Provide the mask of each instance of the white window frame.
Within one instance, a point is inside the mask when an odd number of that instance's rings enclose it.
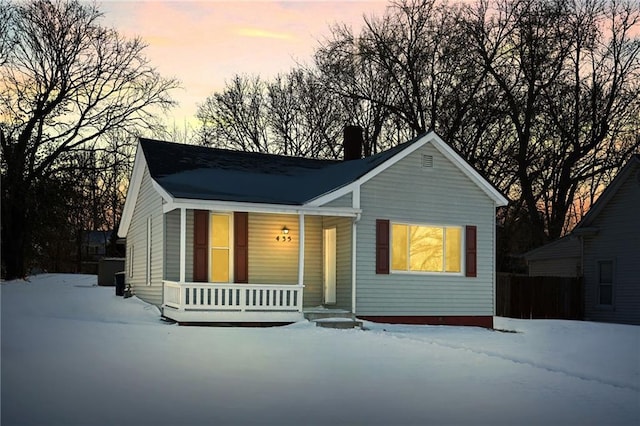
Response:
[[[231,212],[210,211],[208,221],[208,250],[207,254],[208,258],[207,260],[208,266],[208,279],[211,283],[212,273],[212,267],[211,256],[212,250],[217,247],[212,246],[211,233],[211,226],[212,216],[216,215],[220,216],[225,215],[229,217],[229,248],[228,246],[229,254],[229,283],[235,283],[234,270],[234,249],[235,245],[234,236],[234,214]]]
[[[133,269],[134,253],[134,247],[133,243],[130,247],[130,251],[129,249],[127,253],[128,255],[128,273],[130,278],[133,277],[133,273],[134,267]]]
[[[146,283],[149,287],[151,285],[151,281],[152,255],[152,218],[150,215],[147,219],[147,240],[146,263]]]
[[[449,224],[447,225],[428,223],[421,223],[397,221],[390,221],[389,230],[389,272],[392,274],[430,275],[443,276],[465,276],[465,265],[466,261],[465,256],[465,226]],[[446,260],[446,232],[443,232],[443,271],[421,271],[401,270],[393,269],[393,225],[421,226],[446,229],[447,228],[458,228],[460,231],[460,272],[446,272],[444,267]],[[407,239],[407,261],[410,265],[410,235]]]
[[[613,309],[615,302],[615,295],[614,291],[615,287],[615,263],[613,259],[598,259],[596,262],[596,276],[597,280],[596,297],[597,297],[596,302],[597,307],[601,309]],[[601,273],[600,275],[601,268],[601,264],[608,263],[611,265],[611,283],[605,283],[601,282]],[[611,287],[611,304],[605,304],[601,303],[601,288],[603,285]]]

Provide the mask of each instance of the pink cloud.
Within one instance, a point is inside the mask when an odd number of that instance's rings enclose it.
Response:
[[[329,24],[343,22],[356,28],[361,27],[363,15],[382,14],[387,3],[383,1],[344,1],[260,1],[256,2],[200,1],[120,1],[103,3],[102,9],[105,13],[105,22],[128,36],[140,36],[150,45],[146,51],[149,58],[162,74],[179,78],[185,89],[174,96],[181,102],[180,111],[176,111],[179,123],[185,118],[190,120],[195,113],[197,103],[203,102],[207,96],[223,87],[225,80],[229,80],[235,74],[259,74],[268,79],[280,72],[286,72],[298,62],[309,62],[319,40],[328,35]]]

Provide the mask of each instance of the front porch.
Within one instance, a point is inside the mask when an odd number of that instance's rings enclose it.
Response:
[[[163,281],[164,291],[163,316],[179,322],[295,322],[304,319],[303,312],[303,285],[250,284],[232,283],[228,284],[208,283],[182,283],[171,281]]]
[[[165,211],[165,261],[162,285],[162,310],[165,317],[182,323],[284,323],[304,320],[304,307],[310,308],[320,306],[352,312],[354,267],[353,258],[353,213],[331,209],[331,215],[307,214],[300,212],[241,212],[218,209],[202,210],[182,208]]]

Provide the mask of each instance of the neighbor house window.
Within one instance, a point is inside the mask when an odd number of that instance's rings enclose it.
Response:
[[[393,223],[391,235],[391,271],[429,272],[448,273],[462,273],[462,227],[454,226],[436,226]]]
[[[599,284],[598,289],[598,304],[605,306],[613,306],[613,261],[598,261],[598,280]]]

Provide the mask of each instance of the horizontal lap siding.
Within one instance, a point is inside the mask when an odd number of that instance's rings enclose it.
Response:
[[[352,236],[351,231],[352,218],[324,217],[323,228],[329,228],[336,227],[336,302],[335,307],[340,309],[351,310],[352,306],[351,302],[352,298],[352,280],[351,257]]]
[[[529,276],[544,276],[567,277],[575,277],[579,276],[580,268],[580,257],[562,257],[557,259],[531,260],[528,262]]]
[[[179,281],[180,277],[180,209],[177,209],[165,214],[165,254],[164,258],[165,266],[165,279],[173,281]]]
[[[298,262],[299,224],[297,215],[284,215],[249,213],[248,217],[249,229],[249,246],[248,250],[249,280],[249,284],[298,284]],[[281,236],[283,226],[288,227],[292,242],[287,242],[276,241],[276,237]]]
[[[303,306],[308,307],[320,306],[322,302],[322,276],[323,272],[322,247],[322,218],[318,216],[305,216],[305,248],[304,277]]]
[[[635,167],[628,176],[627,180],[620,187],[618,191],[596,218],[592,226],[599,229],[598,235],[585,237],[584,253],[585,318],[589,320],[635,324],[640,324],[640,201],[640,184],[636,179],[636,174],[640,172],[640,167]],[[614,308],[598,308],[598,270],[597,263],[602,260],[612,260],[614,264]]]
[[[494,315],[494,245],[495,207],[494,202],[431,144],[427,144],[364,184],[361,189],[362,218],[358,223],[357,260],[357,297],[356,310],[358,315],[428,316],[435,315]],[[463,226],[477,225],[477,278],[433,274],[376,274],[375,255],[376,219],[387,219],[400,222]],[[433,168],[425,169],[421,167],[422,155],[433,155]]]
[[[352,193],[348,193],[334,200],[323,205],[323,207],[352,207]]]
[[[163,242],[164,226],[162,203],[162,198],[154,189],[147,169],[145,169],[127,237],[126,243],[129,253],[133,245],[133,277],[127,276],[127,282],[133,286],[136,296],[149,303],[161,305],[162,301],[162,282],[164,262],[163,258],[164,246]],[[147,237],[147,217],[152,217],[152,246],[151,269],[151,285],[147,285],[146,281]]]

